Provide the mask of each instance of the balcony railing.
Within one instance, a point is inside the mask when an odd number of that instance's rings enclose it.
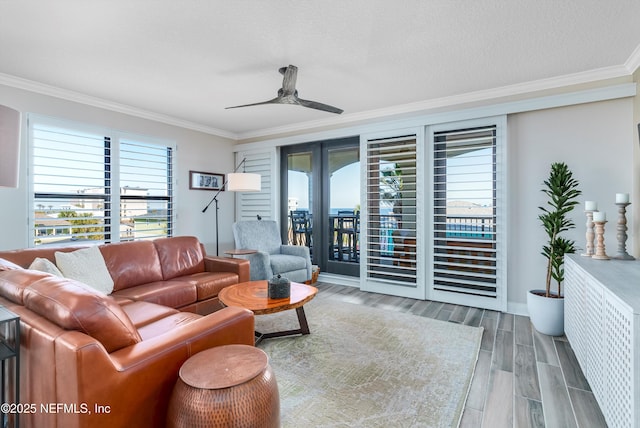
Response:
[[[359,216],[353,215],[331,215],[330,220],[330,229],[321,239],[329,241],[329,260],[341,262],[358,262],[360,249],[360,231]],[[444,224],[436,225],[435,233],[437,238],[448,239],[462,239],[468,242],[493,240],[495,233],[495,226],[494,217],[489,215],[448,215]],[[382,256],[394,257],[399,249],[397,236],[393,233],[399,230],[400,214],[379,215],[379,246]],[[299,219],[289,217],[288,234],[288,244],[293,245],[308,245],[313,251],[313,241],[312,237],[313,225],[312,218],[309,214],[304,223]],[[406,251],[406,243],[403,243],[401,251]]]

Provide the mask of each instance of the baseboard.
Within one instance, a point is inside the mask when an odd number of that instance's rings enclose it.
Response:
[[[360,278],[336,274],[319,272],[318,281],[322,282],[360,288]],[[528,316],[527,303],[511,302],[507,302],[507,313],[515,315]]]
[[[526,303],[508,302],[507,305],[507,312],[511,314],[525,316],[529,317],[527,305]]]
[[[360,278],[336,274],[319,272],[318,281],[323,282],[353,287],[360,288]]]

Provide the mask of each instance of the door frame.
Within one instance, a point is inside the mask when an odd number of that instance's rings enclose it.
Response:
[[[292,145],[283,146],[280,151],[280,176],[281,188],[280,215],[281,233],[283,242],[287,242],[288,238],[288,156],[293,154],[311,152],[312,187],[310,196],[311,202],[310,212],[314,220],[312,234],[312,240],[314,244],[314,250],[312,256],[312,263],[320,266],[321,272],[358,277],[360,272],[359,264],[351,263],[345,263],[338,267],[345,268],[338,271],[328,272],[329,259],[328,254],[328,242],[324,242],[328,239],[329,221],[327,213],[329,212],[330,198],[328,163],[328,153],[330,149],[335,149],[352,147],[359,152],[360,136],[350,136],[341,138],[315,141]],[[313,175],[313,171],[319,171],[319,175]],[[338,263],[333,261],[334,268]]]

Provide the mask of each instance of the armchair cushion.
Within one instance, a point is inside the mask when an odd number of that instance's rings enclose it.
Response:
[[[274,275],[281,274],[288,272],[307,268],[306,267],[306,261],[304,257],[282,254],[271,254],[270,257],[270,262],[272,269]]]

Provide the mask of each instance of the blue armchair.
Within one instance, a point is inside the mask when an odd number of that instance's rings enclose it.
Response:
[[[232,227],[236,249],[256,249],[258,253],[242,257],[250,259],[250,277],[252,281],[268,279],[279,274],[294,282],[304,283],[312,278],[312,267],[309,248],[305,246],[283,245],[278,225],[275,221],[261,220],[243,221],[234,223]]]

